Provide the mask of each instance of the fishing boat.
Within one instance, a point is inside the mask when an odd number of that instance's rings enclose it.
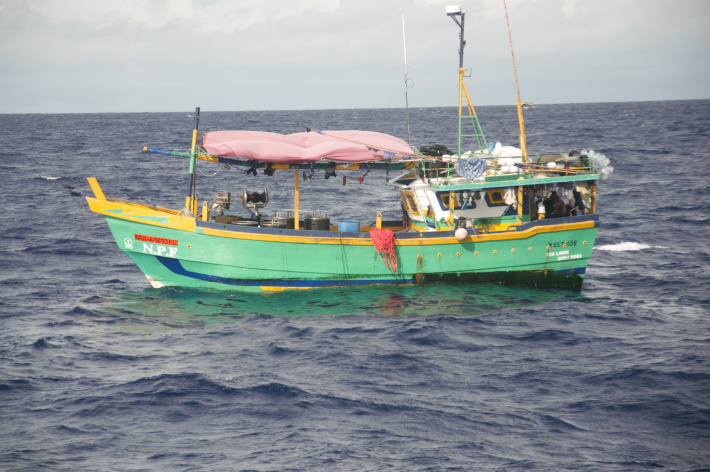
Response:
[[[459,7],[447,7],[446,13],[460,26],[458,140],[456,151],[437,145],[415,147],[397,137],[371,131],[311,130],[288,135],[249,131],[214,131],[199,137],[200,108],[196,109],[190,151],[171,151],[145,147],[147,152],[189,159],[189,175],[184,207],[174,209],[105,195],[96,178],[88,178],[93,193],[86,198],[92,212],[103,215],[120,249],[141,269],[153,287],[173,286],[254,291],[272,291],[381,284],[458,283],[500,283],[541,287],[581,288],[600,222],[596,210],[596,184],[611,169],[603,156],[590,152],[572,152],[540,156],[528,156],[519,92],[520,148],[487,142],[463,80],[464,14]],[[308,215],[299,210],[299,181],[324,171],[326,179],[337,172],[357,169],[401,171],[400,175],[384,183],[400,196],[402,218],[389,222],[373,210],[370,222],[344,218],[330,222],[327,207]],[[196,167],[201,161],[240,166],[252,173],[281,171],[293,174],[293,208],[286,213],[268,214],[269,191],[218,192],[213,198],[198,205]],[[465,152],[466,141],[471,141],[477,150]]]

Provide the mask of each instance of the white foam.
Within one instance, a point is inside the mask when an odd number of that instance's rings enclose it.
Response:
[[[61,178],[59,177],[43,176],[41,176],[42,179],[51,180],[57,180]]]
[[[647,244],[634,242],[624,242],[616,244],[595,247],[595,249],[600,250],[617,252],[638,251],[649,249],[654,249],[658,248],[667,249],[667,247],[659,246],[652,246]]]

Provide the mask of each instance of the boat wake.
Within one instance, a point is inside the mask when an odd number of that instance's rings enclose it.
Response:
[[[639,251],[649,249],[667,249],[667,247],[661,246],[654,246],[646,244],[634,242],[622,242],[622,243],[600,246],[596,247],[595,250],[599,250],[617,252]]]

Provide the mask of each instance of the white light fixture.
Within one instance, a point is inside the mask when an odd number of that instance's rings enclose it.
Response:
[[[460,5],[451,5],[453,6],[448,6],[446,7],[446,11],[447,15],[453,15],[460,14],[462,10]]]

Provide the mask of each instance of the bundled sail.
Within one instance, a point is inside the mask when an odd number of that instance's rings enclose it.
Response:
[[[324,160],[348,162],[358,162],[399,159],[413,155],[411,148],[406,142],[399,138],[378,132],[349,130],[345,131],[318,131],[297,133],[286,135],[276,133],[253,131],[220,131],[204,133],[202,148],[209,154],[227,157],[236,157],[265,162],[291,164],[313,162]]]

